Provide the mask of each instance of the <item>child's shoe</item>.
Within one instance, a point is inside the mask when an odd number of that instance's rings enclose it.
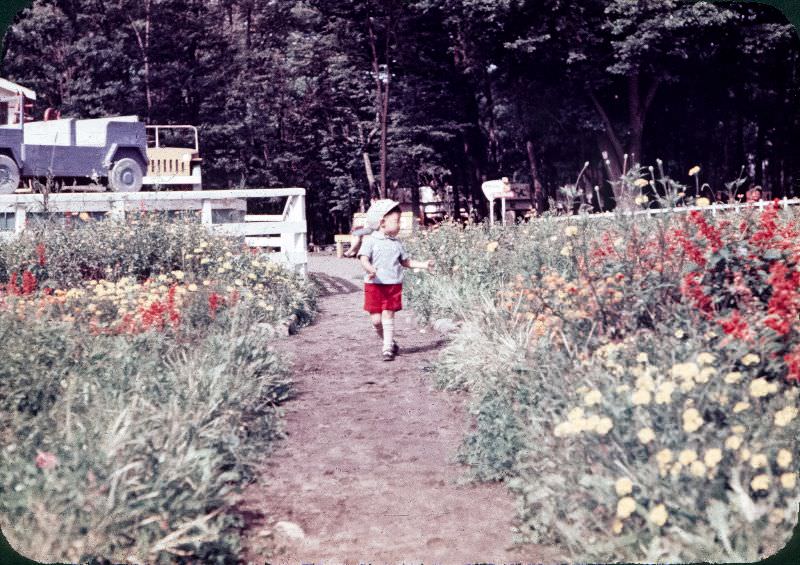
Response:
[[[383,351],[382,356],[384,361],[391,361],[393,360],[395,355],[394,350],[394,349],[391,350]]]
[[[399,346],[396,341],[393,340],[392,343],[392,352],[394,356],[398,355],[399,351]]]

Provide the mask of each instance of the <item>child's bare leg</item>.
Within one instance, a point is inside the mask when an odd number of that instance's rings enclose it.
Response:
[[[381,317],[381,319],[383,330],[383,350],[384,352],[393,350],[393,340],[394,318],[394,311],[387,310],[383,310]]]
[[[352,235],[351,240],[350,248],[343,254],[347,257],[355,257],[359,250],[361,246],[362,242],[362,236]]]
[[[382,322],[382,318],[381,313],[371,313],[370,315],[371,321],[380,339],[384,339],[384,334]]]

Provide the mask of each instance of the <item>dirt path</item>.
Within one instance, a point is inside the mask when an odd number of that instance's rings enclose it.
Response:
[[[364,310],[360,268],[355,261],[313,254],[308,271],[327,288],[317,322],[280,342],[279,348],[291,357],[298,396],[284,405],[287,439],[276,448],[259,483],[246,493],[248,507],[272,518],[270,522],[253,524],[247,542],[249,559],[263,564],[268,546],[275,544],[279,554],[270,563],[394,563],[541,562],[548,559],[545,548],[528,547],[523,551],[510,549],[514,502],[502,484],[463,485],[466,468],[453,461],[455,453],[469,426],[465,394],[435,391],[426,368],[445,342],[436,332],[419,333],[409,309],[396,314],[395,334],[402,351],[392,363],[380,359],[381,345]]]

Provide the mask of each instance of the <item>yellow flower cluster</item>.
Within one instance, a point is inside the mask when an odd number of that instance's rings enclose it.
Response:
[[[581,408],[575,408],[568,413],[567,420],[556,425],[554,429],[554,435],[557,437],[576,435],[583,432],[594,432],[600,435],[605,435],[613,428],[613,422],[610,418],[594,415],[586,416]]]

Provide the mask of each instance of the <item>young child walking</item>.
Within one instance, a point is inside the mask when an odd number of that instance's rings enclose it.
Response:
[[[393,338],[394,328],[394,313],[402,309],[402,284],[404,268],[415,268],[431,270],[434,265],[434,260],[416,261],[410,259],[403,245],[396,237],[400,230],[400,222],[401,210],[398,202],[388,199],[375,201],[367,212],[367,229],[373,230],[363,241],[358,253],[359,259],[366,273],[365,278],[364,308],[370,315],[373,326],[383,343],[382,356],[384,361],[392,361],[399,351],[399,347]]]

